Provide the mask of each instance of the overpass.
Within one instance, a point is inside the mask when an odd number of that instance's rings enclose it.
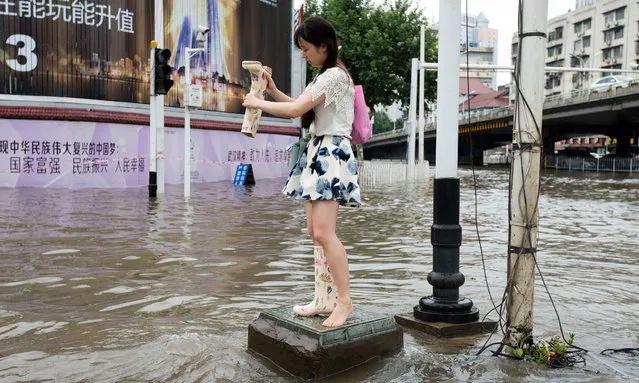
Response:
[[[617,155],[622,156],[631,155],[630,139],[633,138],[636,145],[639,131],[639,83],[634,83],[624,88],[617,88],[598,93],[587,91],[576,92],[568,95],[549,96],[545,99],[542,124],[544,145],[544,154],[552,154],[555,141],[578,136],[593,135],[604,135],[618,139]],[[471,111],[470,118],[466,113],[459,119],[459,151],[460,163],[470,163],[472,142],[472,159],[475,164],[481,164],[484,150],[512,143],[513,121],[513,106],[487,110]],[[408,130],[404,129],[373,135],[364,146],[364,155],[366,159],[406,159]],[[435,161],[435,148],[436,126],[433,122],[425,126],[424,136],[425,158],[432,163]]]

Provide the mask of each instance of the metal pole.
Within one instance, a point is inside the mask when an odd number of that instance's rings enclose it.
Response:
[[[515,102],[513,142],[514,158],[511,170],[512,175],[510,209],[508,262],[506,343],[516,348],[532,337],[533,321],[534,277],[537,246],[538,224],[538,208],[542,135],[541,129],[544,95],[544,65],[546,42],[548,0],[523,0],[521,12],[522,16],[522,30],[519,31],[521,52],[518,58],[519,64],[515,74],[519,88]]]
[[[190,155],[191,157],[190,148],[190,113],[189,109],[191,77],[190,76],[190,50],[188,47],[186,50],[185,79],[184,93],[183,97],[185,108],[184,144],[184,197],[189,199],[190,195]]]
[[[425,123],[424,118],[424,93],[425,79],[424,77],[425,73],[423,68],[420,68],[419,73],[420,74],[419,81],[419,95],[418,100],[419,104],[418,111],[419,141],[418,150],[418,163],[421,164],[424,162],[424,127]],[[422,23],[420,33],[420,64],[424,63],[425,57],[425,27]]]
[[[417,82],[419,61],[414,57],[411,62],[411,89],[410,98],[409,115],[410,129],[408,137],[407,169],[407,176],[408,180],[413,180],[415,172],[415,145],[416,127],[417,123],[416,118],[417,88]]]
[[[157,95],[155,103],[155,111],[157,118],[155,123],[156,139],[156,155],[154,156],[156,160],[157,180],[157,194],[164,194],[165,186],[165,166],[164,151],[165,147],[164,126],[164,105],[165,99],[164,95]],[[159,47],[164,47],[163,36],[164,38],[163,21],[163,0],[155,0],[154,37]]]
[[[155,127],[157,124],[157,109],[156,111],[157,96],[155,96],[155,88],[154,84],[155,72],[155,48],[151,42],[150,55],[150,63],[151,67],[150,74],[150,106],[149,145],[149,154],[148,158],[149,162],[149,183],[148,187],[149,193],[149,197],[157,197],[157,173],[156,154],[157,150],[156,143],[156,131]]]
[[[632,73],[636,74],[638,70],[626,69],[591,68],[555,67],[543,67],[545,72],[585,72],[604,73],[602,72],[611,73]],[[509,65],[477,64],[472,64],[468,65],[464,64],[460,66],[460,70],[466,70],[466,68],[471,70],[492,71],[496,71],[513,72],[515,66]],[[439,64],[437,63],[423,63],[419,67],[430,71],[434,71],[438,70]]]
[[[433,271],[428,274],[427,280],[433,287],[433,294],[420,299],[413,312],[415,318],[429,322],[467,323],[479,320],[479,311],[470,299],[459,296],[459,288],[464,284],[465,278],[459,269],[459,250],[461,245],[462,233],[459,222],[460,210],[460,182],[457,174],[459,69],[460,62],[459,39],[459,27],[461,23],[461,0],[440,0],[440,9],[439,18],[440,22],[438,52],[439,62],[437,93],[437,107],[438,119],[436,135],[436,175],[434,183],[434,222],[431,228],[431,242],[433,246]]]

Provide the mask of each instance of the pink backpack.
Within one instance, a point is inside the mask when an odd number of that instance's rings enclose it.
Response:
[[[371,136],[371,128],[367,108],[364,97],[363,89],[361,85],[356,85],[355,88],[354,111],[354,118],[352,126],[351,139],[351,144],[362,144],[368,141]]]

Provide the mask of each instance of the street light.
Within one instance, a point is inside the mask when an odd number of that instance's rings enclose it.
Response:
[[[198,42],[199,48],[186,48],[186,54],[185,77],[184,97],[183,95],[185,110],[184,143],[184,198],[190,198],[190,181],[191,183],[190,168],[191,147],[190,140],[190,113],[189,109],[191,92],[190,59],[195,54],[205,51],[204,50],[204,46],[206,42],[206,36],[210,30],[208,27],[203,26],[199,26],[196,41]]]
[[[576,55],[571,53],[570,56],[571,57],[578,59],[580,63],[580,68],[585,68],[584,61],[580,55]],[[583,89],[583,76],[584,78],[583,72],[579,72],[579,88],[582,89]]]

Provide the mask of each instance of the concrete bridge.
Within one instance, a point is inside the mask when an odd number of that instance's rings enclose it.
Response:
[[[625,88],[617,88],[598,93],[587,91],[578,92],[568,95],[559,95],[545,98],[542,127],[544,154],[553,154],[555,141],[578,136],[597,135],[604,135],[617,139],[617,156],[628,156],[632,154],[630,139],[634,137],[634,145],[637,145],[639,126],[639,83],[633,83]],[[483,151],[504,145],[512,142],[513,122],[513,105],[502,108],[470,112],[470,119],[467,113],[459,119],[459,163],[470,163],[472,150],[472,162],[481,165],[483,157]],[[364,155],[366,159],[406,159],[408,135],[408,129],[403,129],[374,135],[364,146]],[[431,123],[425,126],[424,138],[425,144],[425,158],[433,164],[435,158],[435,139],[436,133],[435,124]]]

